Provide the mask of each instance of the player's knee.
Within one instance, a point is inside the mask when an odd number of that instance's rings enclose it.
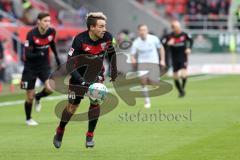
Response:
[[[181,77],[181,78],[186,79],[187,78],[187,74],[183,74]]]
[[[68,112],[74,114],[76,111],[78,107],[78,105],[75,105],[69,104],[66,109],[67,109]]]
[[[28,103],[33,103],[34,97],[35,96],[28,96],[27,95],[26,100]]]
[[[187,70],[185,69],[184,68],[181,72],[181,78],[186,78],[187,76]]]
[[[51,87],[50,83],[48,81],[45,83],[45,87],[46,91],[50,94],[53,93],[54,90],[53,87]]]
[[[173,75],[173,79],[176,80],[180,79],[179,78],[178,73],[174,73]]]

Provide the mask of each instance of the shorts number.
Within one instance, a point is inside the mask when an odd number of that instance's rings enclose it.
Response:
[[[75,92],[71,91],[70,93],[69,91],[68,98],[71,99],[75,100],[76,99],[76,95]]]
[[[22,82],[21,85],[22,90],[23,89],[27,89],[28,87],[28,82]]]

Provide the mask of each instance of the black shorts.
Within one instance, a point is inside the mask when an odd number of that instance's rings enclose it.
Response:
[[[24,67],[23,73],[22,74],[21,85],[21,89],[23,89],[30,90],[35,88],[35,83],[38,77],[40,79],[42,83],[46,83],[45,82],[49,77],[51,73],[50,67],[45,67],[38,69],[33,69],[29,67]]]
[[[81,100],[82,98],[83,100],[85,93],[87,93],[88,89],[88,88],[83,86],[78,82],[74,80],[71,78],[69,81],[68,97],[68,102],[73,105],[77,105],[80,104]]]
[[[68,102],[73,105],[77,105],[80,104],[81,100],[83,99],[85,94],[87,93],[88,89],[88,87],[84,86],[83,86],[77,81],[72,78],[71,77],[69,81],[68,98]],[[99,75],[96,81],[97,84],[97,82],[99,83],[103,83],[104,79],[104,77],[102,74],[100,77]]]
[[[4,68],[0,68],[0,82],[3,82],[4,80]]]
[[[171,63],[174,63],[172,64],[173,66],[173,72],[176,72],[182,69],[187,69],[188,62],[186,61],[176,61]]]

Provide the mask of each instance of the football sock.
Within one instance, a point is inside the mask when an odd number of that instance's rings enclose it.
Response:
[[[67,109],[65,108],[62,113],[61,122],[60,120],[59,128],[63,130],[65,129],[65,127],[70,120],[73,114],[67,111]]]
[[[49,95],[53,93],[51,92],[47,92],[45,87],[43,90],[35,95],[35,97],[37,100],[41,100],[40,99]]]
[[[187,78],[182,78],[182,88],[184,89],[187,82]]]
[[[179,80],[174,80],[175,84],[176,87],[179,93],[183,92],[182,91],[182,88],[180,84]]]
[[[25,102],[25,108],[26,120],[32,119],[31,118],[32,104],[33,103],[30,103],[26,101]]]
[[[149,93],[148,90],[147,86],[144,86],[143,89],[143,94],[145,98],[145,102],[146,104],[150,103]]]
[[[88,133],[93,133],[96,127],[100,113],[100,105],[95,105],[91,104],[89,108],[88,116],[89,120],[88,127]]]

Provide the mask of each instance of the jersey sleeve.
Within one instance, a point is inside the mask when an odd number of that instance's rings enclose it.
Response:
[[[137,53],[137,41],[135,40],[134,39],[133,44],[131,48],[131,52],[130,52],[132,56],[135,56]]]
[[[69,59],[78,55],[80,52],[81,43],[80,40],[77,39],[77,36],[73,41],[71,48],[68,53],[68,59]]]
[[[60,65],[60,61],[58,55],[55,42],[56,32],[57,31],[53,30],[53,39],[50,44],[51,49],[54,54],[56,62],[58,66]]]
[[[159,48],[163,48],[162,47],[161,43],[158,37],[155,37],[155,42],[156,48],[161,49]]]
[[[74,60],[70,60],[73,58],[77,56],[78,54],[79,56],[81,44],[80,39],[79,41],[77,37],[75,37],[75,39],[73,41],[72,46],[69,51],[68,54],[68,58],[66,66],[67,71],[70,72],[71,75],[73,79],[77,80],[75,81],[79,81],[83,82],[84,80],[82,76],[81,76],[77,70],[76,65]]]
[[[190,34],[186,34],[186,48],[192,48],[193,44],[193,40],[191,35]]]
[[[163,46],[167,46],[167,42],[168,42],[169,35],[164,35],[161,39],[161,43]]]

